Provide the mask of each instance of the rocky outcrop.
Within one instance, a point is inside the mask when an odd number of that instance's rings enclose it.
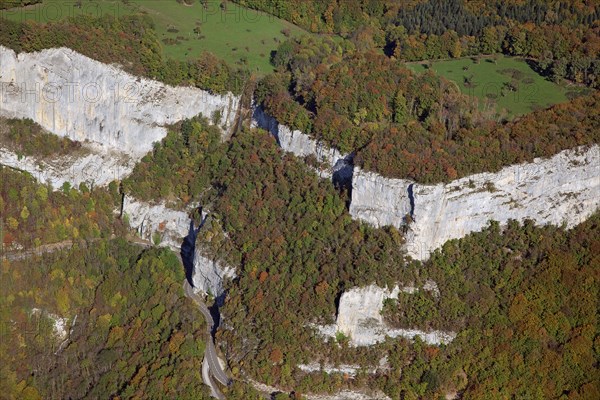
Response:
[[[167,207],[164,203],[154,205],[136,200],[126,196],[123,201],[122,211],[124,219],[128,221],[130,226],[135,229],[141,238],[148,241],[170,247],[178,251],[184,238],[188,233],[190,219],[187,212],[177,211]]]
[[[126,155],[113,151],[97,151],[86,145],[75,154],[39,159],[32,157],[20,156],[8,149],[0,147],[0,164],[28,172],[41,183],[50,184],[55,188],[59,188],[67,181],[73,186],[78,187],[80,183],[85,183],[88,187],[103,186],[114,180],[118,180],[130,174],[136,162]]]
[[[389,327],[382,318],[381,311],[385,300],[396,298],[400,292],[413,293],[418,289],[412,286],[401,288],[397,286],[391,290],[373,285],[360,288],[354,288],[343,293],[339,302],[337,319],[335,325],[315,326],[323,336],[335,337],[339,332],[350,339],[350,344],[354,346],[369,346],[384,341],[386,336],[391,338],[400,337],[411,339],[418,336],[427,343],[437,345],[450,342],[456,335],[452,332],[437,331],[427,332],[415,329],[397,329]],[[432,290],[437,296],[437,285],[429,283],[423,286],[423,290]]]
[[[90,189],[95,185],[104,185],[115,179],[119,179],[129,174],[134,164],[131,159],[121,154],[88,152],[80,155],[71,155],[41,160],[31,157],[20,157],[12,151],[0,147],[0,164],[29,173],[38,181],[45,184],[50,184],[56,189],[61,187],[66,181],[75,187],[84,182]],[[179,249],[183,238],[187,235],[190,219],[187,212],[175,210],[168,207],[163,203],[155,204],[139,201],[126,196],[123,201],[122,210],[123,216],[136,231],[142,239],[152,242],[158,240],[160,245],[169,246],[174,249]]]
[[[343,390],[335,394],[330,395],[326,394],[306,394],[305,397],[309,400],[391,400],[391,398],[382,392],[378,391],[373,391],[369,393],[358,391]]]
[[[369,374],[375,374],[379,372],[383,372],[389,370],[389,364],[386,355],[379,360],[379,364],[376,366],[364,367],[354,364],[343,364],[335,365],[331,364],[314,362],[307,364],[299,364],[298,367],[301,371],[309,373],[318,372],[323,372],[327,374],[343,374],[350,377],[354,377],[357,373],[362,372]]]
[[[379,390],[372,390],[368,392],[362,391],[357,391],[343,390],[333,394],[325,394],[303,393],[303,397],[309,400],[391,400],[389,397]],[[247,377],[247,381],[257,390],[270,397],[273,395],[281,393],[285,393],[285,389],[272,386],[252,380]]]
[[[352,155],[347,155],[340,153],[337,149],[329,147],[322,142],[314,139],[298,130],[293,130],[286,126],[280,123],[274,118],[266,114],[261,107],[255,107],[253,111],[252,122],[252,126],[261,128],[270,132],[276,139],[281,149],[302,158],[309,156],[314,156],[319,164],[324,166],[316,170],[320,177],[342,181],[351,179],[353,170],[352,161]]]
[[[192,87],[171,87],[162,83],[130,75],[117,67],[100,63],[66,48],[51,49],[38,52],[18,54],[0,45],[0,116],[32,119],[55,134],[91,144],[92,152],[84,157],[37,162],[27,158],[16,158],[8,152],[0,150],[1,162],[30,172],[41,180],[59,188],[66,180],[75,185],[83,182],[93,185],[101,185],[127,175],[137,160],[152,148],[152,144],[166,136],[166,125],[201,114],[210,118],[218,112],[221,116],[220,126],[225,129],[233,125],[240,98],[233,95],[218,96]],[[344,155],[303,133],[280,124],[258,107],[254,107],[252,124],[272,132],[283,150],[301,157],[313,155],[322,166],[316,170],[320,176],[343,182],[352,181],[351,216],[377,226],[392,225],[406,230],[407,253],[415,259],[426,259],[432,251],[447,241],[483,229],[491,219],[504,223],[509,219],[531,219],[540,224],[565,224],[569,228],[584,220],[598,208],[600,195],[598,145],[586,150],[567,150],[547,160],[536,159],[533,163],[510,166],[497,173],[476,174],[447,184],[422,185],[401,179],[389,179],[352,167],[352,155]]]
[[[53,332],[56,338],[61,341],[66,339],[70,333],[67,329],[67,325],[68,319],[61,317],[57,315],[38,308],[32,308],[30,314],[37,317],[45,317],[52,321],[53,327]]]
[[[152,149],[152,143],[159,141],[166,135],[166,125],[201,114],[210,119],[216,111],[222,115],[218,124],[226,130],[233,125],[240,97],[230,94],[221,96],[191,87],[172,87],[159,82],[131,75],[116,66],[106,65],[66,48],[49,49],[38,52],[17,54],[10,49],[0,46],[0,116],[12,118],[30,118],[52,133],[78,141],[90,141],[109,149],[117,150],[138,159]]]
[[[213,296],[218,299],[222,297],[225,291],[224,288],[224,280],[233,278],[236,276],[235,269],[228,266],[223,266],[219,262],[204,255],[199,248],[196,248],[194,256],[194,266],[192,278],[194,288],[200,291]]]
[[[136,162],[152,148],[153,144],[167,135],[166,125],[201,114],[210,119],[217,113],[221,115],[220,121],[216,121],[224,131],[233,125],[240,98],[231,94],[221,96],[190,87],[172,87],[159,82],[130,75],[117,67],[98,62],[66,48],[50,49],[38,52],[18,54],[0,45],[0,116],[11,118],[30,118],[52,133],[84,143],[77,154],[40,159],[19,156],[7,149],[0,147],[0,163],[32,174],[34,178],[58,188],[68,181],[73,187],[85,182],[89,186],[104,185],[114,180],[119,180],[130,174]],[[189,219],[186,213],[170,209],[163,204],[153,205],[126,198],[122,211],[143,239],[160,240],[162,244],[178,248],[187,231]]]
[[[404,225],[406,216],[411,214],[411,205],[408,195],[408,189],[413,182],[402,179],[389,179],[372,172],[363,171],[359,168],[355,166],[353,182],[352,200],[350,206],[350,212],[353,217],[361,219],[373,225],[378,227],[390,225],[398,227]]]
[[[485,228],[491,219],[504,224],[510,219],[521,220],[530,219],[541,225],[546,224],[565,225],[569,228],[581,223],[600,207],[600,160],[598,144],[588,148],[566,150],[548,159],[536,159],[530,163],[509,166],[496,173],[481,173],[459,179],[448,184],[424,185],[405,179],[392,179],[352,166],[352,155],[344,155],[301,132],[280,124],[273,117],[266,115],[260,107],[255,107],[253,115],[253,124],[272,133],[283,150],[300,157],[312,155],[325,167],[316,171],[322,177],[352,183],[350,210],[352,217],[378,227],[390,225],[400,228],[405,232],[407,254],[415,259],[424,260],[435,250],[451,239],[457,239]]]
[[[426,260],[433,250],[440,247],[449,240],[460,238],[485,228],[491,219],[504,225],[509,219],[522,220],[530,219],[541,225],[546,224],[563,225],[570,228],[584,221],[600,207],[600,149],[597,144],[589,148],[567,150],[547,159],[536,159],[531,163],[508,166],[496,173],[482,173],[459,179],[447,184],[423,185],[404,180],[386,178],[355,168],[350,212],[353,217],[367,222],[375,226],[392,225],[399,228],[405,226],[405,216],[410,215],[412,222],[406,226],[408,254],[415,259]]]

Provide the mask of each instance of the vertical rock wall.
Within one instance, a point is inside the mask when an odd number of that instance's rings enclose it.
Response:
[[[201,114],[210,119],[215,111],[220,111],[222,118],[217,124],[227,130],[233,125],[240,97],[231,94],[217,95],[191,87],[172,87],[156,81],[133,76],[116,67],[98,62],[66,48],[50,49],[38,52],[16,54],[13,50],[0,46],[0,116],[12,118],[29,118],[55,134],[79,141],[90,141],[109,149],[114,149],[138,158],[152,149],[152,143],[159,141],[166,135],[166,125]]]
[[[482,173],[459,179],[447,184],[423,185],[404,180],[389,179],[355,168],[350,212],[353,217],[377,226],[391,225],[399,227],[405,226],[404,215],[410,214],[413,220],[407,227],[407,251],[411,257],[422,260],[428,258],[431,252],[449,240],[460,238],[485,228],[491,219],[504,224],[510,219],[520,220],[531,219],[538,224],[565,225],[570,228],[584,221],[600,207],[600,149],[597,144],[589,148],[566,150],[548,159],[536,159],[531,163],[508,166],[496,173]]]
[[[266,114],[261,107],[255,107],[253,111],[252,122],[252,126],[261,128],[270,132],[276,139],[282,150],[303,158],[307,156],[314,156],[318,162],[324,164],[324,168],[316,171],[323,178],[345,180],[351,179],[352,175],[352,155],[347,155],[340,153],[337,149],[329,147],[323,143],[314,139],[298,130],[293,130],[286,126],[280,123],[274,118]]]

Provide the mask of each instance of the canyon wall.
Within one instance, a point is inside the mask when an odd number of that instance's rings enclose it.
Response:
[[[266,114],[262,108],[255,106],[253,110],[251,127],[259,127],[269,132],[274,136],[282,150],[293,154],[298,157],[303,158],[309,156],[314,156],[321,167],[316,169],[317,174],[322,178],[338,180],[347,180],[352,178],[353,167],[352,164],[352,155],[342,154],[337,149],[329,147],[322,142],[314,139],[298,130],[293,130],[285,125],[281,124],[273,117]]]
[[[453,181],[447,184],[424,185],[405,180],[390,179],[355,168],[350,212],[352,216],[377,227],[391,225],[406,230],[407,252],[411,257],[422,260],[427,259],[432,251],[440,247],[449,240],[460,238],[485,228],[491,219],[504,224],[510,219],[520,220],[531,219],[540,225],[548,224],[563,225],[570,228],[584,221],[600,207],[600,149],[598,144],[590,147],[566,150],[548,159],[536,159],[531,163],[508,166],[496,173],[481,173]],[[411,217],[406,221],[406,214]]]
[[[224,279],[231,279],[236,276],[234,268],[227,266],[222,266],[219,262],[204,255],[200,249],[197,247],[194,256],[194,266],[192,278],[193,280],[193,285],[195,289],[214,296],[218,302],[222,301],[223,294],[225,293],[224,284]]]
[[[175,210],[168,207],[163,203],[153,204],[145,202],[139,201],[126,195],[123,200],[122,210],[123,218],[127,220],[130,226],[137,231],[139,237],[145,240],[153,243],[171,247],[174,251],[178,252],[184,237],[187,236],[190,224],[190,218],[187,212]]]
[[[225,133],[233,126],[240,99],[233,94],[217,95],[192,87],[172,87],[159,82],[130,75],[116,66],[103,64],[66,48],[49,49],[34,53],[17,53],[0,45],[0,116],[10,118],[30,118],[51,133],[84,143],[82,148],[73,154],[43,158],[23,157],[0,145],[0,164],[28,172],[39,181],[60,188],[66,181],[75,187],[84,182],[89,186],[103,186],[114,180],[120,180],[131,173],[137,161],[152,149],[153,144],[166,136],[166,126],[200,114],[212,120],[216,111],[221,117],[217,124]],[[178,251],[188,231],[190,220],[187,212],[174,210],[162,203],[151,204],[125,196],[121,212],[142,239],[151,242],[157,241]],[[210,262],[202,256],[197,256],[194,268],[194,282],[199,289],[220,296],[223,292],[222,277],[233,275],[233,270]]]
[[[190,87],[172,87],[159,82],[130,75],[118,67],[101,63],[66,48],[47,49],[39,52],[16,54],[13,50],[0,46],[0,116],[12,118],[30,118],[52,133],[78,141],[89,141],[139,158],[152,149],[152,143],[159,141],[166,135],[166,125],[201,114],[211,120],[214,112],[220,112],[222,119],[216,123],[225,130],[233,125],[240,97],[232,95],[214,95],[202,90]]]
[[[402,287],[397,286],[391,289],[379,287],[375,285],[353,288],[343,293],[340,298],[336,323],[332,325],[312,325],[322,336],[335,338],[339,332],[348,337],[352,346],[369,346],[383,341],[387,338],[403,337],[409,339],[419,336],[423,341],[429,344],[436,345],[448,343],[453,340],[456,334],[452,332],[433,331],[427,332],[416,329],[399,329],[388,326],[384,320],[381,312],[385,300],[397,298],[401,291],[410,294],[420,290],[432,291],[436,295],[440,295],[436,284],[428,281],[421,289],[411,286]]]
[[[0,45],[0,116],[32,119],[53,133],[86,143],[86,155],[61,157],[53,160],[36,160],[19,157],[5,149],[0,149],[0,162],[30,172],[41,181],[60,187],[66,180],[75,185],[83,182],[93,185],[102,185],[129,174],[137,160],[152,148],[152,144],[166,136],[166,125],[200,114],[210,118],[218,111],[221,115],[220,127],[226,130],[233,125],[240,98],[231,94],[220,96],[190,87],[171,87],[162,83],[129,75],[117,67],[100,63],[66,48],[51,49],[38,52],[18,54]],[[352,155],[344,155],[303,133],[280,124],[259,107],[253,107],[252,125],[268,130],[276,139],[282,149],[299,157],[314,156],[322,166],[316,169],[319,176],[352,182],[351,216],[378,227],[392,225],[405,231],[408,255],[423,260],[447,241],[484,229],[491,219],[504,223],[510,219],[522,220],[529,218],[537,223],[573,226],[588,218],[600,206],[600,160],[598,144],[586,149],[566,150],[548,159],[537,159],[531,163],[509,166],[496,173],[482,173],[463,178],[447,184],[423,185],[403,179],[390,179],[352,166]],[[125,207],[136,227],[160,227],[164,225],[157,212],[169,212],[162,205],[144,207],[131,203]],[[172,222],[173,233],[165,236],[170,242],[187,229],[182,222]],[[146,238],[153,236],[146,230]]]
[[[97,151],[89,146],[84,146],[74,154],[50,157],[40,159],[32,157],[18,155],[13,151],[4,147],[0,144],[0,164],[27,172],[40,182],[46,184],[51,184],[55,189],[61,187],[65,182],[69,182],[73,187],[78,187],[80,183],[84,183],[90,187],[106,185],[114,180],[118,180],[130,174],[136,163],[127,155],[113,151]]]
[[[446,184],[428,185],[419,184],[410,180],[386,178],[376,173],[364,171],[352,165],[352,155],[344,155],[303,133],[278,123],[276,119],[268,115],[259,107],[255,107],[253,114],[253,125],[269,131],[276,139],[282,149],[299,157],[313,155],[323,167],[316,172],[322,177],[352,183],[352,196],[349,210],[352,217],[366,222],[376,227],[391,225],[403,230],[405,234],[407,255],[420,260],[426,260],[433,251],[449,240],[463,237],[472,232],[482,231],[492,219],[503,224],[510,219],[520,220],[531,219],[538,224],[565,225],[570,228],[584,221],[600,207],[600,152],[597,144],[588,148],[569,149],[547,159],[536,159],[532,162],[509,166],[496,173],[479,173]]]

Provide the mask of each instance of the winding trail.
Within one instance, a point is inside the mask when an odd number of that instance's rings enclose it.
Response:
[[[208,333],[207,347],[205,353],[205,360],[207,363],[209,371],[216,380],[227,387],[231,382],[231,380],[223,370],[218,359],[216,349],[212,335],[212,331],[215,324],[209,309],[202,300],[200,296],[194,292],[192,287],[186,278],[183,284],[185,295],[189,298],[194,301],[206,319],[207,323],[207,335]],[[206,384],[213,390],[213,395],[220,399],[226,399],[210,381]]]

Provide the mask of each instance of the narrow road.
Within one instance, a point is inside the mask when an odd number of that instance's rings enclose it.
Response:
[[[210,372],[210,367],[207,359],[205,356],[202,363],[202,379],[205,385],[209,386],[211,392],[211,396],[217,399],[221,400],[225,400],[225,398],[221,392],[219,391],[217,387],[212,380]]]
[[[207,359],[210,371],[214,378],[223,385],[228,386],[231,382],[231,380],[223,370],[218,360],[216,349],[211,333],[214,325],[214,321],[208,308],[197,294],[193,292],[193,288],[186,279],[183,285],[186,296],[194,301],[206,319],[209,338],[205,354],[205,358]]]
[[[66,240],[59,242],[51,243],[28,249],[6,252],[0,252],[0,259],[5,259],[9,261],[13,261],[22,260],[34,256],[39,256],[43,254],[50,253],[72,247],[75,243],[88,244],[101,240],[101,238],[84,239],[79,239],[78,241]],[[153,247],[153,244],[138,237],[127,235],[125,238],[128,242],[136,244],[145,248]],[[114,238],[116,237],[113,233],[110,238]]]
[[[25,259],[35,255],[41,255],[45,253],[51,253],[60,250],[64,248],[70,247],[74,244],[72,240],[65,240],[65,241],[42,245],[31,249],[25,250],[8,252],[0,254],[0,258],[10,260],[8,261],[13,261]]]
[[[225,386],[230,385],[231,380],[224,371],[219,362],[216,349],[212,335],[212,331],[215,323],[210,311],[200,296],[196,294],[186,278],[183,285],[184,291],[186,296],[194,301],[207,321],[207,334],[208,338],[205,353],[205,362],[202,367],[208,369],[207,374],[208,382],[204,382],[211,388],[212,395],[221,400],[226,400],[225,396],[220,392],[210,379],[210,374],[220,383]],[[0,255],[0,259],[6,259],[10,261],[22,260],[35,255],[40,255],[46,253],[50,253],[73,246],[74,242],[71,240],[64,241],[40,246],[36,248],[23,251],[17,251],[4,253]],[[151,243],[142,239],[128,235],[126,239],[130,242],[146,248],[154,246]],[[88,241],[91,242],[99,240],[97,237]],[[180,261],[182,261],[180,253],[178,254]]]

